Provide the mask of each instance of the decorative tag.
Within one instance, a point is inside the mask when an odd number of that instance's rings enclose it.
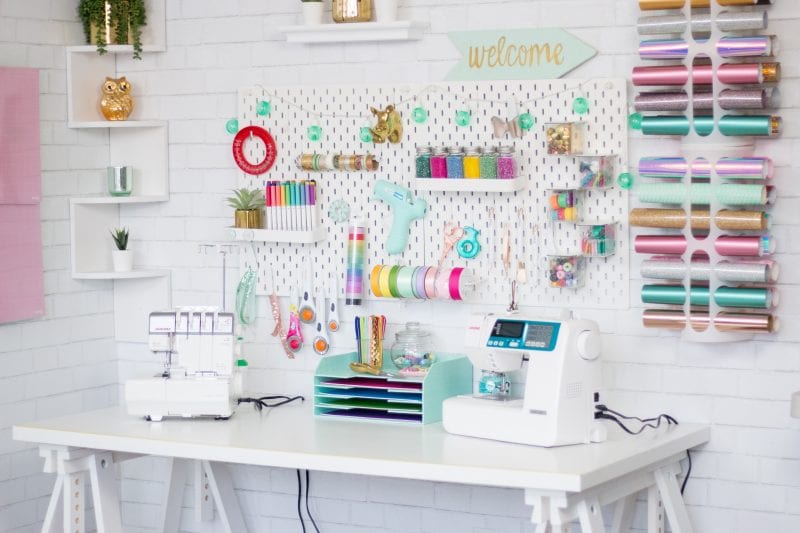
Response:
[[[274,165],[277,155],[276,143],[270,133],[261,127],[255,126],[247,126],[239,131],[236,135],[233,141],[232,148],[234,160],[241,170],[250,175],[260,175],[265,173]],[[258,137],[265,145],[266,151],[266,156],[261,162],[254,164],[249,162],[246,158],[243,150],[244,142],[252,136]]]

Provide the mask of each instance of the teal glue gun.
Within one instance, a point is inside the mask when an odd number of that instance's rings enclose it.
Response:
[[[393,211],[393,220],[391,229],[385,245],[386,252],[391,255],[403,253],[408,241],[410,224],[413,220],[421,218],[426,214],[427,204],[424,200],[414,197],[410,189],[384,180],[377,180],[374,187],[374,198],[386,202]]]

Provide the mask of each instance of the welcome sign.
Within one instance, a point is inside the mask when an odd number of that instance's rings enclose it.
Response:
[[[596,55],[596,50],[565,30],[557,28],[529,29],[487,30],[451,32],[447,35],[462,55],[461,59],[446,76],[446,80],[491,80],[550,79],[559,78]]]

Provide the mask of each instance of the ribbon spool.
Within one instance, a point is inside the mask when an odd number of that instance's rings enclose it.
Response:
[[[239,131],[234,138],[232,145],[232,149],[234,160],[241,170],[250,175],[260,175],[266,173],[275,163],[277,156],[277,152],[276,143],[270,133],[263,128],[256,126],[247,126]],[[256,137],[265,144],[266,154],[263,160],[255,164],[249,162],[244,155],[244,145],[245,141],[253,136]]]
[[[470,270],[463,267],[448,268],[440,270],[434,267],[420,266],[376,265],[371,269],[370,284],[374,297],[395,298],[437,299],[461,301],[473,294],[477,284],[476,279]]]

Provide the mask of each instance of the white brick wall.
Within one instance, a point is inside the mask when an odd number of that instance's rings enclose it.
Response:
[[[306,46],[284,44],[276,28],[298,20],[298,0],[167,0],[167,52],[147,55],[142,62],[125,61],[124,68],[148,87],[147,104],[170,122],[170,201],[164,205],[128,207],[124,223],[141,230],[135,245],[160,265],[172,268],[174,304],[219,303],[219,258],[197,254],[197,243],[221,241],[231,214],[219,199],[236,184],[224,122],[236,113],[236,89],[251,84],[350,83],[441,80],[455,57],[444,33],[451,30],[511,27],[564,26],[599,50],[599,55],[572,73],[576,77],[627,76],[636,63],[636,0],[401,0],[401,16],[431,21],[431,31],[419,42]],[[800,330],[792,327],[800,312],[800,244],[789,236],[800,227],[800,189],[793,156],[800,148],[800,64],[795,57],[800,48],[800,2],[785,0],[770,8],[771,31],[781,35],[784,76],[782,87],[786,133],[781,140],[762,143],[761,153],[775,158],[780,201],[774,212],[784,295],[780,315],[787,327],[776,336],[734,345],[690,344],[669,333],[642,329],[636,300],[632,310],[586,313],[599,322],[603,331],[607,404],[637,414],[670,413],[683,421],[712,423],[712,442],[695,455],[695,470],[686,495],[697,531],[704,533],[800,532],[800,423],[788,417],[788,394],[800,386]],[[110,283],[72,281],[68,271],[67,196],[97,191],[107,136],[103,132],[69,130],[65,126],[64,44],[80,42],[80,30],[73,17],[75,2],[0,0],[0,63],[42,68],[43,235],[46,263],[47,316],[43,320],[0,327],[0,530],[30,531],[42,516],[49,478],[39,474],[39,462],[28,446],[8,440],[11,423],[105,405],[116,400],[119,380],[152,372],[152,359],[141,345],[111,343],[112,293]],[[319,473],[312,473],[312,509],[324,533],[381,531],[470,532],[532,532],[521,491]],[[238,494],[252,531],[296,532],[294,472],[286,470],[236,467],[233,472]],[[309,393],[316,356],[305,353],[290,362],[275,348],[266,301],[259,299],[259,323],[248,332],[249,385],[255,392]],[[123,518],[130,531],[153,530],[163,465],[159,459],[141,459],[123,468]],[[390,316],[390,337],[412,314],[430,324],[437,315],[436,339],[444,349],[459,350],[463,316],[481,308],[438,303],[415,306],[392,302],[364,309]],[[664,140],[633,140],[631,158],[664,152]],[[191,531],[190,499],[186,493],[183,526]],[[345,333],[334,339],[334,350],[349,347]],[[233,295],[237,275],[229,275],[228,295]],[[635,524],[645,529],[641,506]],[[632,257],[634,278],[640,258]],[[113,374],[118,351],[118,378]],[[634,296],[640,281],[632,280]]]

